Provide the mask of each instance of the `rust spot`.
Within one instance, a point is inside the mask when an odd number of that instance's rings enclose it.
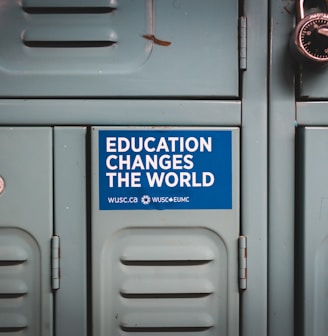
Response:
[[[169,41],[161,40],[155,37],[155,35],[151,34],[145,34],[147,35],[142,35],[142,37],[148,40],[154,41],[153,42],[154,44],[162,46],[170,46],[171,44],[171,42]]]

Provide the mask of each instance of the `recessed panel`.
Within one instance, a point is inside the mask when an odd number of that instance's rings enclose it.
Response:
[[[1,2],[0,19],[0,85],[0,96],[40,96],[55,97],[96,96],[100,97],[117,96],[208,96],[238,97],[238,1],[223,2],[218,0],[182,0],[171,2],[165,0],[111,1],[76,0],[60,1],[49,0],[45,1],[28,0],[24,1],[6,0]]]
[[[183,335],[187,332],[196,334],[217,335],[220,329],[222,335],[227,335],[227,314],[226,307],[228,286],[227,281],[227,252],[223,241],[217,234],[205,229],[183,228],[157,228],[130,228],[118,232],[113,242],[104,242],[102,257],[99,261],[104,269],[99,280],[102,294],[100,305],[103,309],[100,313],[100,335],[105,335],[109,332],[116,335],[122,335],[126,333],[149,333],[153,335],[162,332],[173,335]]]

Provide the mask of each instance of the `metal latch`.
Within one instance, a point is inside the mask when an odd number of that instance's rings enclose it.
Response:
[[[51,241],[51,277],[52,289],[57,291],[60,287],[60,237],[58,236],[52,236]]]
[[[245,236],[240,236],[238,241],[239,249],[239,289],[242,290],[246,290],[247,288],[247,237]]]

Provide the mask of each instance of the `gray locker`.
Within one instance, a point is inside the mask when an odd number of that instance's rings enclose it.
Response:
[[[50,245],[53,224],[52,207],[52,129],[47,127],[33,128],[18,128],[0,127],[0,172],[1,180],[0,211],[1,215],[0,222],[0,334],[6,335],[15,334],[30,336],[43,336],[52,335],[52,297],[50,285]]]
[[[221,335],[238,336],[239,330],[238,249],[237,244],[239,233],[239,128],[204,128],[140,127],[93,127],[92,132],[92,271],[93,335],[140,335]],[[212,171],[219,184],[219,189],[214,188],[213,203],[206,191],[201,190],[211,183],[207,175],[198,181],[186,180],[176,183],[174,173],[187,174],[192,162],[196,166]],[[174,168],[165,166],[162,172],[167,168],[167,178],[160,180],[169,187],[149,188],[143,177],[160,170],[157,166],[152,170],[143,165],[155,158],[158,153],[158,163],[163,156]],[[204,153],[211,149],[196,145],[196,139],[201,140],[200,134],[211,134],[213,138],[213,153]],[[110,177],[112,173],[141,173],[128,181],[126,174],[115,182]],[[131,139],[142,139],[148,154],[143,153]],[[183,161],[181,146],[192,151],[193,156]],[[216,135],[230,140],[227,148],[217,146],[222,139]],[[195,188],[195,194],[189,193],[181,187],[182,183]],[[127,138],[135,148],[133,152],[126,152]],[[172,140],[170,149],[160,140]],[[186,140],[183,146],[179,140]],[[215,162],[208,165],[206,160]],[[222,186],[227,182],[227,190]],[[107,170],[103,170],[106,161]],[[121,144],[118,139],[125,139]],[[102,177],[108,176],[107,182]]]
[[[273,278],[268,269],[268,226],[268,186],[268,116],[270,83],[268,23],[269,1],[180,0],[3,0],[0,13],[0,117],[2,125],[30,125],[35,135],[47,128],[50,139],[40,141],[44,146],[49,144],[47,152],[29,145],[29,135],[19,142],[50,159],[49,181],[40,181],[38,188],[50,188],[49,222],[41,220],[43,212],[29,205],[37,198],[34,191],[26,195],[28,209],[32,209],[36,224],[25,225],[23,229],[4,226],[0,239],[0,247],[10,252],[12,246],[20,245],[15,252],[17,266],[28,265],[18,282],[12,282],[18,294],[8,294],[10,286],[5,284],[0,300],[0,333],[35,335],[81,336],[134,335],[164,336],[169,335],[206,335],[210,336],[265,335],[272,326],[284,324],[269,319],[270,314],[276,316],[268,295]],[[184,161],[177,152],[172,164],[176,170],[167,168],[168,173],[151,179],[153,184],[165,184],[174,194],[150,195],[148,191],[135,195],[113,197],[114,208],[107,209],[100,190],[104,184],[100,181],[99,132],[143,132],[147,129],[151,132],[162,131],[174,138],[180,132],[194,132],[193,139],[204,131],[231,135],[230,151],[211,156],[208,171],[206,156],[201,161],[205,174],[198,175],[190,168],[194,162],[194,140],[188,143],[190,154]],[[50,289],[50,240],[52,233],[60,237],[60,279],[53,279],[59,290]],[[222,184],[211,197],[200,190],[213,184],[212,168],[218,166],[224,177]],[[133,185],[142,190],[138,173],[121,179],[121,186]],[[6,305],[17,301],[14,296],[24,297],[24,306],[8,313]],[[0,170],[0,176],[4,175],[5,190],[2,194],[0,177],[0,204],[10,190],[7,175]],[[181,185],[193,189],[199,201],[189,202],[191,196],[180,189]],[[241,229],[250,244],[238,250],[238,239]],[[246,264],[247,253],[249,270],[238,270],[238,259]],[[30,163],[48,169],[47,163],[34,158]],[[247,292],[238,283],[241,274],[245,283],[248,272]],[[0,169],[3,159],[1,148],[9,145],[0,138]],[[170,160],[164,154],[161,164],[168,167]],[[114,175],[107,175],[107,185],[114,182]],[[243,52],[243,66],[239,66],[240,48]],[[10,161],[18,160],[10,148]],[[12,161],[6,170],[14,173]],[[273,250],[277,245],[270,238],[270,246]],[[8,267],[6,254],[1,265]],[[34,295],[25,295],[27,286]],[[107,165],[117,165],[115,157]],[[275,298],[287,297],[281,291]],[[8,203],[18,204],[15,196]],[[155,207],[150,197],[159,200]],[[38,282],[31,278],[41,273]],[[242,29],[237,29],[240,15]],[[13,311],[14,319],[7,318]]]
[[[298,186],[297,195],[299,199],[297,210],[296,230],[297,234],[297,257],[296,261],[297,273],[296,281],[297,285],[296,296],[296,310],[298,314],[297,321],[298,334],[306,336],[326,336],[328,328],[328,289],[327,285],[328,281],[328,273],[327,269],[328,255],[328,184],[327,180],[328,160],[328,127],[303,127],[298,132],[298,147],[299,159],[297,163],[298,179]]]
[[[170,2],[163,0],[85,0],[81,1],[29,0],[18,1],[6,0],[1,2],[0,23],[0,54],[1,96],[18,97],[26,96],[33,97],[69,97],[166,96],[206,96],[237,97],[239,93],[238,36],[238,1],[203,0],[201,4],[195,0],[181,0]]]

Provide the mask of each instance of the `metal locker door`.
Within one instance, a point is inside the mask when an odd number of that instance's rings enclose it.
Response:
[[[239,307],[237,245],[239,230],[239,128],[233,128],[101,127],[93,127],[92,132],[92,259],[93,335],[152,335],[213,335],[237,336],[239,327]]]
[[[297,256],[296,263],[297,273],[296,310],[298,314],[296,327],[298,335],[309,336],[323,336],[327,335],[328,329],[328,273],[327,269],[328,257],[328,183],[327,175],[328,167],[328,127],[305,127],[298,130],[298,146],[299,158],[297,167],[298,173],[298,185],[297,196],[299,200],[296,212],[297,219],[296,223],[297,241]]]
[[[52,335],[52,298],[50,284],[50,243],[52,235],[53,216],[52,211],[52,129],[44,127],[17,127],[13,128],[0,127],[0,178],[1,182],[0,207],[0,334],[10,335],[15,334],[30,336],[43,336]]]
[[[60,279],[59,288],[56,292],[55,313],[55,327],[57,336],[87,336],[87,254],[86,250],[87,242],[87,221],[86,216],[87,212],[86,199],[86,127],[80,127],[56,126],[54,129],[54,203],[54,234],[60,238]]]
[[[163,0],[33,0],[2,0],[0,15],[0,95],[8,97],[43,97],[83,97],[172,96],[179,97],[184,96],[239,97],[238,0],[229,1],[211,0],[179,0],[171,2]]]

